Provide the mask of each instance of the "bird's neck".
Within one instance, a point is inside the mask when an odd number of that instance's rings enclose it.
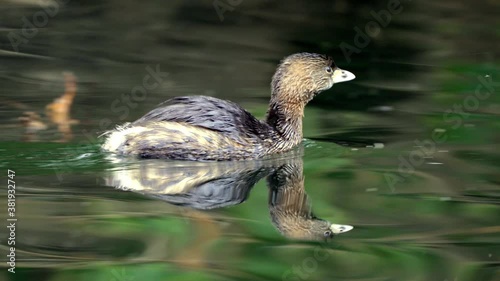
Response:
[[[304,106],[300,105],[300,106],[295,105],[276,101],[272,99],[269,106],[266,119],[267,124],[274,128],[279,135],[286,143],[288,149],[298,144],[302,141],[302,120],[304,112]]]

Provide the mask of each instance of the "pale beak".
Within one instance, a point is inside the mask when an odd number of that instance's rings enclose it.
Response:
[[[353,229],[353,226],[347,225],[332,224],[330,227],[330,231],[331,230],[333,234],[338,234],[342,233],[347,232]]]
[[[355,75],[352,73],[348,71],[338,68],[336,68],[333,73],[332,76],[334,84],[335,83],[337,83],[349,81],[355,79]]]

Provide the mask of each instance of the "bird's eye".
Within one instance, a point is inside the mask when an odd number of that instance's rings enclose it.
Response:
[[[326,72],[328,73],[332,73],[332,69],[329,65],[327,68],[326,66]]]
[[[332,236],[332,232],[328,230],[324,232],[324,236],[327,237],[331,237]]]

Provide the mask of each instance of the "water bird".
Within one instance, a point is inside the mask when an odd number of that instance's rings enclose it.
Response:
[[[271,97],[265,120],[261,121],[237,104],[229,101],[207,96],[183,96],[170,99],[132,123],[127,123],[103,134],[105,140],[102,149],[119,155],[129,155],[141,158],[159,158],[180,160],[213,161],[256,159],[269,155],[289,151],[302,142],[302,121],[306,104],[321,92],[331,88],[336,83],[348,81],[356,78],[351,72],[338,68],[330,57],[314,53],[297,53],[284,58],[277,67],[271,83]]]

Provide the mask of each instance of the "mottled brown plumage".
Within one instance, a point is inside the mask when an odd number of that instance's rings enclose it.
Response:
[[[315,95],[330,88],[334,83],[352,80],[355,75],[336,67],[331,59],[325,56],[311,53],[298,53],[285,58],[278,67],[271,82],[272,94],[266,120],[260,121],[238,105],[232,102],[210,97],[198,96],[177,97],[167,101],[135,122],[126,124],[113,131],[106,133],[106,140],[103,146],[104,150],[123,155],[134,155],[143,158],[162,158],[188,160],[229,160],[256,159],[271,154],[288,151],[302,141],[302,122],[304,107]]]

